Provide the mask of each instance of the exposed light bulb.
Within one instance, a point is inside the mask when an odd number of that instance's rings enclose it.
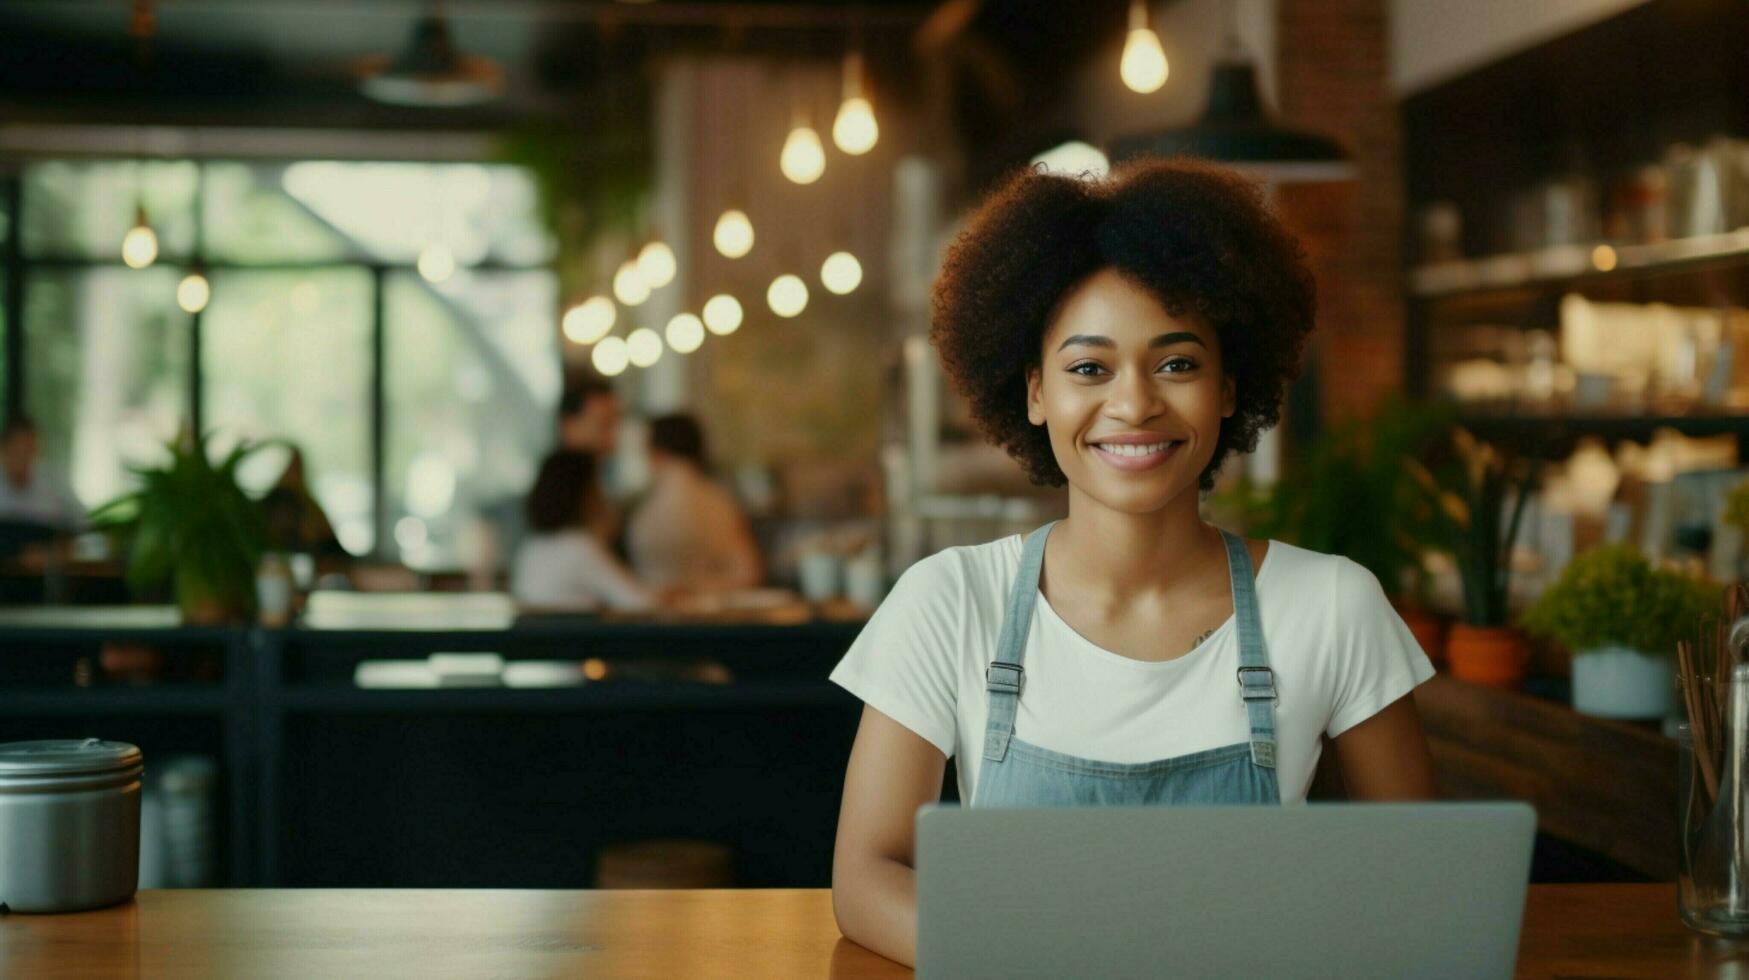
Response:
[[[799,315],[805,308],[809,299],[806,283],[799,277],[792,274],[783,274],[774,279],[768,290],[767,299],[771,310],[780,317],[791,318]]]
[[[699,318],[689,313],[682,313],[673,317],[667,325],[664,334],[668,346],[680,354],[689,354],[699,349],[705,338],[706,328]]]
[[[713,243],[719,253],[730,259],[738,259],[749,253],[754,244],[755,236],[753,225],[745,213],[737,209],[729,209],[722,213],[715,226],[713,234]]]
[[[617,269],[612,282],[612,289],[615,297],[625,306],[632,307],[640,305],[649,298],[651,290],[640,270],[638,262],[634,259],[628,259]]]
[[[661,358],[664,348],[660,334],[645,326],[634,331],[626,339],[627,351],[631,364],[640,368],[647,368],[653,365]]]
[[[1169,77],[1169,64],[1158,36],[1148,25],[1144,0],[1132,0],[1128,31],[1120,65],[1120,75],[1125,85],[1139,94],[1149,94],[1161,88]]]
[[[702,313],[705,325],[714,334],[725,337],[735,332],[743,322],[744,314],[741,304],[732,296],[725,294],[719,294],[710,298],[703,306]]]
[[[832,254],[824,262],[821,269],[821,280],[826,289],[835,294],[845,295],[854,291],[861,284],[863,273],[860,264],[852,253],[841,251]]]
[[[833,140],[841,151],[853,155],[862,155],[872,149],[878,141],[879,127],[871,104],[864,94],[862,88],[863,65],[860,54],[853,52],[846,56],[844,68],[844,95],[833,125]]]
[[[137,206],[134,225],[124,236],[122,247],[122,256],[125,264],[134,269],[141,269],[151,265],[158,255],[158,242],[156,234],[147,222],[143,208]]]
[[[586,346],[598,342],[612,330],[617,318],[617,309],[607,296],[595,295],[567,310],[561,321],[562,330],[567,339],[577,344]]]
[[[804,185],[817,181],[823,173],[825,166],[824,150],[818,135],[812,128],[804,124],[798,124],[788,135],[780,157],[780,166],[784,175],[793,182]]]
[[[453,252],[443,243],[432,243],[422,250],[417,260],[417,269],[423,278],[432,283],[440,283],[448,279],[456,270],[456,262]]]
[[[606,337],[596,344],[591,353],[591,361],[596,370],[604,376],[611,377],[621,374],[629,364],[629,354],[626,341],[618,337]]]
[[[676,258],[671,248],[659,239],[648,243],[641,249],[637,257],[637,267],[642,278],[651,289],[659,288],[668,284],[674,279],[677,271]]]
[[[176,293],[178,304],[182,310],[190,314],[196,314],[205,309],[210,299],[210,283],[200,271],[191,271],[179,282]]]

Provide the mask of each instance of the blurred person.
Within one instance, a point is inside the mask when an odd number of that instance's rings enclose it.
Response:
[[[617,451],[619,429],[623,416],[623,410],[617,394],[609,383],[599,378],[587,377],[569,384],[559,400],[557,425],[557,449],[589,452],[600,459],[613,455]]]
[[[328,518],[308,488],[303,454],[299,448],[292,446],[284,470],[276,483],[261,499],[266,528],[268,549],[289,554],[308,554],[320,557],[337,557],[346,555]]]
[[[32,419],[22,415],[9,417],[0,433],[0,521],[68,532],[77,530],[84,522],[85,510],[63,480],[39,463],[37,429]]]
[[[619,543],[624,530],[624,510],[618,481],[614,479],[620,431],[624,417],[623,405],[613,387],[604,379],[589,374],[568,383],[558,406],[557,431],[557,450],[587,452],[597,461],[596,478],[602,492],[600,504],[592,511],[589,528],[599,541],[613,545]],[[623,548],[615,547],[614,551],[624,558]]]
[[[586,452],[561,449],[545,457],[526,503],[525,516],[529,532],[516,553],[511,576],[511,590],[516,599],[529,605],[588,609],[603,607],[620,611],[646,611],[659,605],[657,594],[638,581],[589,530],[591,519],[603,505],[595,458]]]
[[[638,577],[654,588],[704,592],[751,588],[761,583],[761,560],[745,514],[731,493],[710,478],[703,433],[698,422],[690,415],[674,413],[651,422],[648,441],[651,486],[628,522],[627,549]]]

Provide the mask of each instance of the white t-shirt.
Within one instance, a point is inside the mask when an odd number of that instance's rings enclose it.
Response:
[[[511,590],[517,601],[535,606],[584,610],[603,606],[620,611],[644,611],[656,606],[656,597],[627,571],[623,565],[584,529],[531,534],[519,547],[511,576]]]
[[[1275,709],[1279,787],[1284,802],[1304,801],[1321,751],[1320,734],[1334,737],[1389,705],[1433,674],[1433,667],[1370,573],[1350,560],[1271,541],[1255,580],[1265,646],[1280,700]],[[1015,737],[1038,747],[1087,759],[1123,763],[1154,761],[1246,741],[1250,730],[1237,679],[1237,631],[1231,617],[1189,653],[1163,662],[1144,662],[1108,651],[1079,636],[1039,595],[1024,657],[1026,684],[1017,709]],[[992,661],[1008,593],[1019,567],[1022,538],[1015,536],[982,545],[951,548],[918,562],[903,575],[831,675],[833,681],[958,760],[959,798],[970,802],[979,773],[987,711],[985,668]]]

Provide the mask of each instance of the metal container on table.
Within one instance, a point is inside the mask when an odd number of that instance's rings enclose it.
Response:
[[[130,898],[136,891],[139,861],[142,754],[134,745],[97,739],[0,743],[0,906],[14,912],[71,912],[114,904]]]

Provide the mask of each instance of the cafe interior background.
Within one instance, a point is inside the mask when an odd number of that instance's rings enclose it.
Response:
[[[87,516],[70,534],[8,518],[0,531],[0,741],[93,736],[136,743],[148,760],[140,886],[825,886],[856,702],[825,679],[886,586],[921,555],[1034,527],[1063,507],[978,436],[927,345],[930,280],[969,207],[1006,171],[1029,165],[1089,174],[1148,153],[1206,155],[1252,174],[1304,241],[1319,281],[1319,328],[1280,428],[1226,473],[1206,508],[1222,525],[1351,556],[1378,575],[1441,672],[1417,694],[1446,796],[1532,801],[1540,820],[1533,881],[1671,880],[1677,873],[1679,722],[1701,709],[1685,679],[1706,669],[1746,561],[1749,310],[1749,6],[1716,0],[1431,3],[1423,0],[765,2],[526,0],[44,0],[0,7],[0,348],[6,414],[34,420],[38,471],[60,475]],[[613,386],[624,412],[610,489],[628,503],[648,484],[647,421],[677,411],[700,421],[718,478],[746,512],[765,564],[760,588],[693,597],[656,615],[589,614],[519,606],[506,592],[519,506],[554,438],[562,393],[589,377]],[[265,551],[212,531],[214,513],[253,513],[282,480],[293,448],[339,546],[327,553]],[[141,563],[145,529],[108,502],[158,486],[150,515],[187,543]],[[1326,767],[1313,796],[1341,798],[1340,776]]]

